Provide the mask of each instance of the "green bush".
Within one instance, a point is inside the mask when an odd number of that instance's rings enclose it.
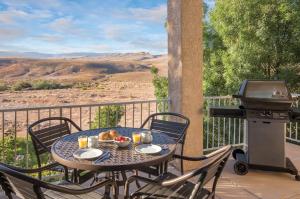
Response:
[[[92,129],[108,127],[113,127],[117,126],[121,119],[121,118],[124,114],[124,108],[123,106],[113,105],[111,106],[105,106],[101,107],[97,110],[96,115],[93,121],[92,122],[91,127]]]
[[[5,91],[9,89],[7,85],[4,83],[0,83],[0,91]]]
[[[158,74],[158,70],[156,67],[152,66],[151,71],[154,76],[153,79],[153,84],[155,89],[154,92],[155,95],[157,100],[167,99],[168,97],[168,79],[167,77],[159,76]],[[168,105],[165,105],[165,102],[162,102],[158,103],[158,109],[160,112],[168,110]],[[153,71],[152,69],[153,67]]]
[[[57,89],[61,89],[66,88],[72,86],[70,85],[63,85],[63,84],[52,81],[42,80],[35,82],[32,84],[32,88],[35,90],[46,90]]]
[[[157,75],[159,70],[158,69],[157,67],[153,66],[150,68],[151,74],[156,75]]]
[[[14,91],[19,91],[32,88],[32,85],[28,82],[23,81],[19,82],[15,82],[17,83],[13,84],[12,89]]]
[[[0,145],[0,149],[2,152],[1,156],[0,161],[10,165],[13,165],[22,168],[38,168],[37,160],[33,145],[30,139],[28,142],[26,138],[16,138],[15,142],[13,134],[9,134],[11,135],[8,135],[4,138],[3,145]],[[43,177],[47,177],[48,178],[44,180],[51,182],[60,180],[63,176],[61,176],[61,172],[57,172],[49,170],[45,170],[42,175]],[[48,164],[51,159],[51,155],[47,154],[43,154],[41,157],[41,162],[42,166],[44,166]],[[30,175],[37,178],[38,174],[38,173],[34,173]],[[28,146],[28,154],[27,151],[27,144]]]
[[[27,164],[26,159],[27,157],[28,161],[28,167],[30,168],[37,167],[37,161],[33,146],[31,141],[26,139],[27,138],[16,138],[16,141],[15,139],[14,134],[14,129],[13,127],[6,130],[5,135],[3,139],[3,144],[0,145],[1,157],[2,158],[0,158],[2,162],[20,167],[25,168]],[[47,162],[46,158],[42,158],[42,162]],[[28,146],[28,155],[27,152],[27,144]]]

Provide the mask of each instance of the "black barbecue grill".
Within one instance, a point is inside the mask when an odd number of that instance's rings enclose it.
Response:
[[[239,98],[241,102],[240,107],[210,107],[210,116],[215,117],[241,118],[246,119],[245,126],[246,131],[245,140],[245,145],[244,150],[240,149],[233,150],[233,156],[236,160],[234,167],[235,172],[240,175],[244,175],[248,172],[248,168],[285,172],[289,173],[296,176],[296,180],[300,180],[300,177],[296,168],[290,160],[290,159],[285,156],[285,146],[286,122],[293,121],[300,121],[300,110],[291,107],[293,102],[292,97],[286,85],[285,81],[271,81],[245,80],[242,84],[238,93],[232,97]]]

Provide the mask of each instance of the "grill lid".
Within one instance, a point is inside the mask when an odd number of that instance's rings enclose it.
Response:
[[[238,95],[234,95],[233,97],[241,99],[241,108],[250,109],[278,110],[287,110],[291,107],[292,103],[292,97],[288,89],[285,81],[275,80],[244,80],[239,90]]]

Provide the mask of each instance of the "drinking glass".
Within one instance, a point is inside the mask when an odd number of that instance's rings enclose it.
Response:
[[[132,139],[134,144],[139,144],[141,141],[141,137],[140,133],[136,132],[133,132],[132,135]]]
[[[86,136],[80,136],[78,137],[78,141],[79,147],[80,149],[87,148],[88,142],[88,137]]]
[[[89,136],[88,139],[88,147],[91,148],[97,148],[98,146],[98,136]]]

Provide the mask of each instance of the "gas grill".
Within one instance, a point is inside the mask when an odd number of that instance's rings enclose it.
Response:
[[[240,107],[210,107],[210,116],[215,117],[240,118],[246,119],[245,125],[244,127],[246,131],[244,149],[237,149],[233,151],[233,156],[236,160],[234,167],[235,172],[240,175],[244,175],[248,173],[248,168],[252,168],[265,170],[286,172],[296,176],[296,180],[300,180],[300,177],[297,170],[289,158],[286,157],[285,150],[286,122],[293,121],[300,121],[300,110],[291,108],[292,104],[292,97],[286,85],[285,81],[271,81],[245,80],[242,84],[237,95],[233,95],[234,98],[239,98],[241,103]]]

